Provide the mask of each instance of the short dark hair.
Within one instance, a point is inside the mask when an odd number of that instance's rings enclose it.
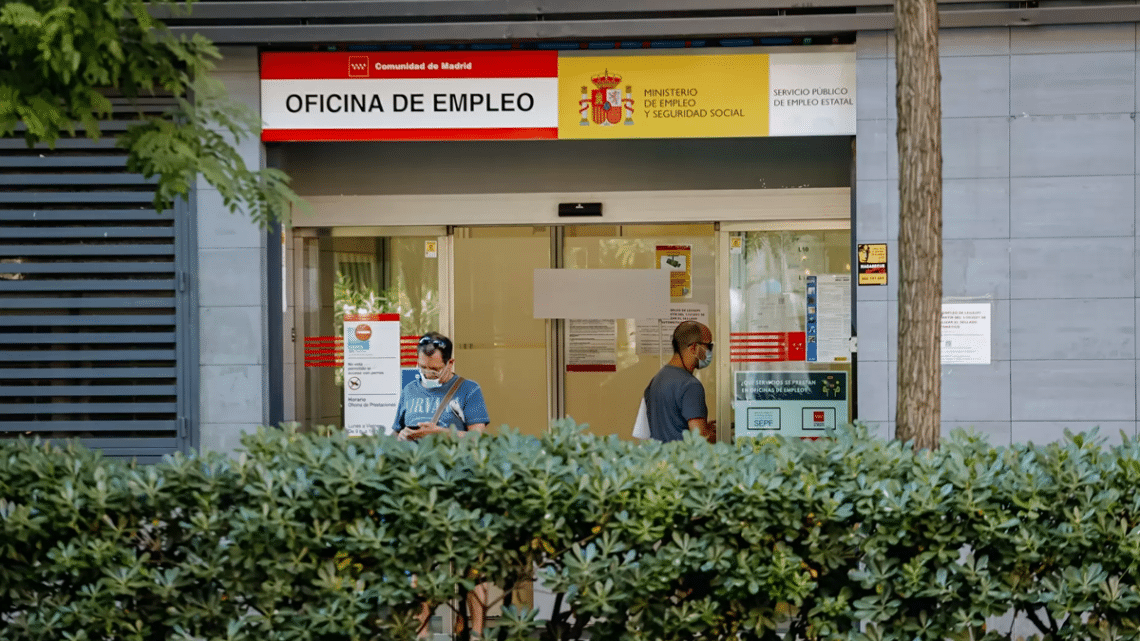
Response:
[[[696,321],[684,321],[677,326],[673,333],[672,340],[672,345],[674,352],[678,354],[683,350],[693,344],[701,341],[702,337],[702,325]]]
[[[424,334],[420,339],[418,343],[418,351],[430,357],[438,350],[441,354],[442,359],[445,363],[451,360],[453,352],[453,342],[447,337],[438,332],[431,331]]]

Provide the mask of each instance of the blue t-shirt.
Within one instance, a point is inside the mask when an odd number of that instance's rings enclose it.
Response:
[[[666,364],[651,381],[644,393],[651,438],[666,442],[682,439],[685,432],[689,431],[688,421],[697,418],[707,418],[708,413],[703,385],[693,374],[682,368]]]
[[[441,402],[454,384],[454,379],[435,389],[424,389],[418,377],[403,388],[398,404],[394,427],[396,432],[405,427],[417,427],[420,422],[430,422]],[[461,431],[466,431],[469,425],[490,423],[488,412],[479,384],[465,378],[438,419],[438,425],[445,428],[453,427]]]

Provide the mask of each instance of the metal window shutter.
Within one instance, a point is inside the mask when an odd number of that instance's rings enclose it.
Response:
[[[196,247],[191,208],[181,200],[173,211],[155,211],[152,205],[154,182],[126,170],[126,153],[114,146],[113,136],[125,129],[136,110],[116,102],[115,118],[102,124],[104,138],[98,142],[82,137],[60,139],[54,150],[41,146],[31,149],[19,138],[0,139],[0,438],[21,434],[51,439],[76,438],[110,456],[155,463],[162,455],[190,448],[195,406],[197,346],[188,319],[195,303],[188,276]],[[144,104],[146,110],[160,111],[170,103],[158,99]]]

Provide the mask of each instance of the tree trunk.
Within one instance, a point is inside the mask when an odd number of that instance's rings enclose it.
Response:
[[[896,94],[898,118],[897,134],[899,169],[899,242],[898,349],[896,437],[903,441],[914,440],[916,448],[937,448],[940,431],[942,248],[942,184],[940,78],[938,51],[938,12],[936,0],[896,0],[897,76]]]

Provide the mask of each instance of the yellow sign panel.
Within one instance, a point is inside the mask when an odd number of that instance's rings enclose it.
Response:
[[[691,245],[657,245],[656,250],[657,268],[670,271],[670,297],[675,298],[692,298],[692,250]]]
[[[887,285],[887,244],[859,244],[857,248],[858,260],[858,285]]]
[[[769,135],[769,54],[729,54],[716,55],[560,56],[558,61],[559,95],[559,139],[573,139],[715,137],[760,137]]]

